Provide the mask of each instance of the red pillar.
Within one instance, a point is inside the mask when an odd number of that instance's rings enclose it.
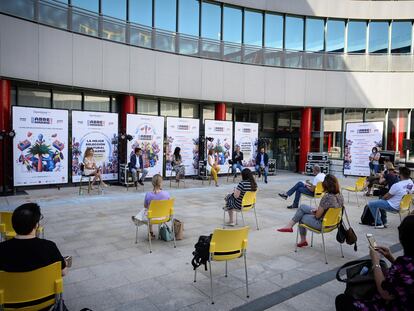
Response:
[[[303,109],[303,110],[301,122],[300,135],[300,144],[299,167],[299,172],[305,172],[305,165],[307,161],[307,154],[310,150],[311,145],[312,125],[312,108],[308,107],[307,107]]]
[[[219,120],[224,121],[226,120],[226,107],[225,103],[216,103],[215,108],[215,120]]]
[[[9,80],[0,80],[0,131],[10,131],[11,127],[11,104],[10,100],[11,84]],[[9,146],[5,145],[5,152],[3,152],[3,144],[0,144],[0,185],[2,186],[5,184],[3,180],[3,167],[3,163],[7,162],[4,167],[12,167],[10,159],[11,158],[6,156],[9,152]],[[6,170],[6,176],[11,173],[11,169],[7,172]],[[6,154],[5,158],[3,158],[3,154]]]
[[[398,125],[399,123],[398,134],[398,147],[396,147],[396,151],[400,151],[400,156],[401,158],[405,158],[405,154],[403,151],[403,139],[405,138],[406,130],[406,118],[404,118],[404,115],[402,110],[399,110],[398,115],[399,120]]]
[[[135,101],[135,97],[131,95],[124,95],[122,99],[121,114],[121,132],[125,133],[126,129],[126,124],[127,114],[133,114],[136,112]]]

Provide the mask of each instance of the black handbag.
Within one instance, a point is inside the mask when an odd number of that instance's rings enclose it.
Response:
[[[345,264],[339,268],[336,274],[336,279],[340,282],[346,283],[346,288],[344,294],[354,299],[361,300],[367,300],[372,298],[377,291],[372,264],[372,260],[355,260],[357,261],[352,261]],[[385,271],[387,270],[387,266],[384,260],[380,260],[380,265],[382,270]]]

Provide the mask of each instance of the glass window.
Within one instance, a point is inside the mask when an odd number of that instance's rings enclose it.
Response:
[[[242,122],[249,122],[249,110],[245,109],[235,108],[235,121]]]
[[[223,40],[228,42],[241,43],[242,35],[242,13],[241,9],[230,7],[225,6],[223,10]]]
[[[342,140],[342,134],[343,136],[342,127],[342,109],[325,109],[324,116],[324,138],[323,151],[328,153],[330,158],[341,158]]]
[[[116,97],[112,97],[111,102],[111,110],[109,110],[113,113],[117,113],[120,112],[120,105],[118,101],[119,101],[119,98]]]
[[[233,119],[233,108],[231,107],[226,107],[226,120],[228,121],[232,121]]]
[[[311,143],[311,147],[310,151],[313,152],[320,152],[321,132],[320,133],[321,127],[321,109],[319,108],[313,108],[312,111],[312,132]]]
[[[12,87],[10,93],[10,101],[12,106],[16,105],[17,103],[17,95],[16,88],[14,87]]]
[[[25,88],[19,88],[18,91],[18,100],[17,102],[19,106],[23,106],[43,108],[51,108],[51,92],[46,90],[42,90]]]
[[[198,36],[199,34],[199,0],[179,0],[179,19],[178,32],[189,35]]]
[[[136,110],[138,114],[157,115],[158,115],[158,102],[157,100],[145,99],[138,99],[137,102],[137,108]]]
[[[221,9],[220,5],[216,4],[209,3],[203,2],[202,5],[202,16],[201,37],[210,39],[219,40],[221,39]]]
[[[290,112],[279,112],[277,116],[277,131],[280,132],[289,132],[290,130]]]
[[[114,17],[119,19],[126,20],[126,0],[101,0],[102,12],[103,15]]]
[[[369,53],[387,53],[388,51],[388,42],[389,30],[388,28],[389,26],[388,22],[370,22],[369,25],[369,50],[368,48]]]
[[[155,2],[154,10],[155,22],[155,28],[175,32],[176,30],[176,0],[154,0]]]
[[[303,37],[304,31],[304,22],[303,18],[290,16],[286,16],[285,42],[285,48],[289,50],[303,50],[304,44],[304,35]]]
[[[53,108],[61,109],[76,110],[82,110],[82,98],[81,94],[77,94],[62,92],[53,92]]]
[[[363,109],[346,109],[345,112],[344,119],[345,117],[345,122],[362,122],[363,120]]]
[[[345,21],[339,20],[328,20],[327,23],[326,46],[326,51],[329,52],[344,52],[345,40]]]
[[[411,53],[412,31],[412,23],[409,21],[394,21],[392,24],[391,47],[391,53]]]
[[[306,45],[305,50],[308,51],[323,51],[324,49],[324,19],[306,18],[306,36],[305,43]]]
[[[95,96],[85,95],[84,98],[84,110],[87,111],[97,111],[110,112],[110,97],[108,96]]]
[[[411,142],[410,147],[411,147],[409,151],[409,160],[412,161],[414,160],[414,112],[411,112],[411,121],[408,122],[412,122],[410,124],[410,138]]]
[[[272,112],[267,112],[263,113],[263,130],[274,130],[275,126],[274,127],[275,114]]]
[[[163,116],[167,116],[178,117],[179,115],[179,103],[175,102],[163,101],[161,101],[161,111],[160,115]]]
[[[32,1],[20,0],[13,0],[11,1],[0,1],[0,11],[6,13],[7,13],[32,20],[33,18],[34,20],[34,6]]]
[[[99,13],[99,0],[72,0],[72,5],[80,8]]]
[[[366,25],[367,25],[365,21],[350,21],[348,24],[348,29],[347,48],[347,52],[352,53],[365,53],[366,49]]]
[[[214,120],[215,118],[215,107],[213,105],[203,106],[203,122],[204,124],[205,120]]]
[[[262,13],[254,11],[245,10],[244,14],[244,36],[243,40],[244,44],[262,46],[262,39],[263,21],[263,17]]]
[[[265,47],[276,48],[282,49],[283,47],[283,35],[284,31],[283,26],[283,16],[281,15],[269,14],[265,14]]]
[[[197,118],[199,117],[199,105],[197,104],[185,103],[181,103],[181,115],[182,117]]]
[[[408,110],[390,110],[388,114],[388,121],[387,144],[387,150],[393,150],[400,151],[400,158],[406,158],[402,152],[403,148],[403,141],[406,137],[408,124],[407,120],[408,116]]]
[[[129,0],[129,21],[135,23],[148,26],[151,27],[152,25],[152,0]]]
[[[385,121],[386,111],[387,110],[381,109],[380,110],[374,109],[367,109],[365,113],[365,121]]]
[[[297,111],[293,111],[291,114],[291,132],[295,132],[299,133],[301,122],[301,112]]]

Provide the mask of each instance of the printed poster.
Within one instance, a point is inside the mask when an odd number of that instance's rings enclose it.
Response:
[[[199,148],[199,119],[198,119],[167,117],[167,140],[168,144],[166,146],[166,176],[171,176],[173,153],[176,147],[181,148],[180,152],[182,159],[182,163],[185,167],[185,174],[186,176],[198,174]]]
[[[13,128],[16,133],[13,143],[14,186],[42,185],[49,184],[63,184],[68,182],[68,162],[67,158],[68,154],[68,111],[64,110],[22,107],[13,107]]]
[[[366,122],[362,123],[346,123],[346,131],[344,151],[344,175],[363,176],[370,176],[369,159],[373,147],[377,147],[379,151],[382,149],[383,129],[383,122]]]
[[[216,160],[220,166],[220,173],[227,173],[229,167],[228,160],[231,160],[232,153],[233,135],[233,126],[232,121],[205,120],[205,125],[206,149],[205,158],[207,161],[208,150],[213,149]],[[210,140],[207,138],[211,138]]]
[[[127,134],[131,135],[133,139],[127,143],[127,162],[129,162],[130,156],[133,154],[136,147],[140,147],[143,152],[143,156],[144,168],[149,171],[147,177],[151,177],[156,174],[163,175],[163,151],[164,129],[164,117],[136,114],[127,114]]]
[[[255,161],[257,153],[258,141],[258,123],[235,122],[235,143],[233,147],[240,146],[240,151],[243,152],[243,167],[253,170],[255,169]]]
[[[103,180],[118,180],[118,114],[114,113],[79,111],[72,111],[72,182],[79,182],[81,174],[80,167],[86,150],[89,146],[94,149],[94,156],[97,166],[101,168],[101,172]]]

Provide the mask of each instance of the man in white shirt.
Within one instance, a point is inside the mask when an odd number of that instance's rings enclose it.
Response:
[[[315,176],[311,182],[308,180],[305,182],[300,181],[293,186],[290,190],[285,193],[279,193],[279,196],[286,200],[289,197],[295,192],[295,196],[293,204],[287,207],[288,209],[294,208],[298,208],[299,203],[300,199],[302,193],[310,196],[314,196],[315,189],[318,182],[323,182],[325,178],[325,174],[321,172],[321,170],[319,166],[315,164],[313,167],[313,173]]]
[[[411,193],[413,193],[414,184],[410,177],[410,171],[407,167],[403,167],[399,169],[400,181],[394,184],[386,194],[379,200],[374,200],[369,202],[368,206],[374,219],[375,219],[378,209],[382,210],[381,217],[378,217],[376,225],[376,228],[387,228],[387,218],[386,211],[395,212],[399,211],[401,201],[404,195]]]

